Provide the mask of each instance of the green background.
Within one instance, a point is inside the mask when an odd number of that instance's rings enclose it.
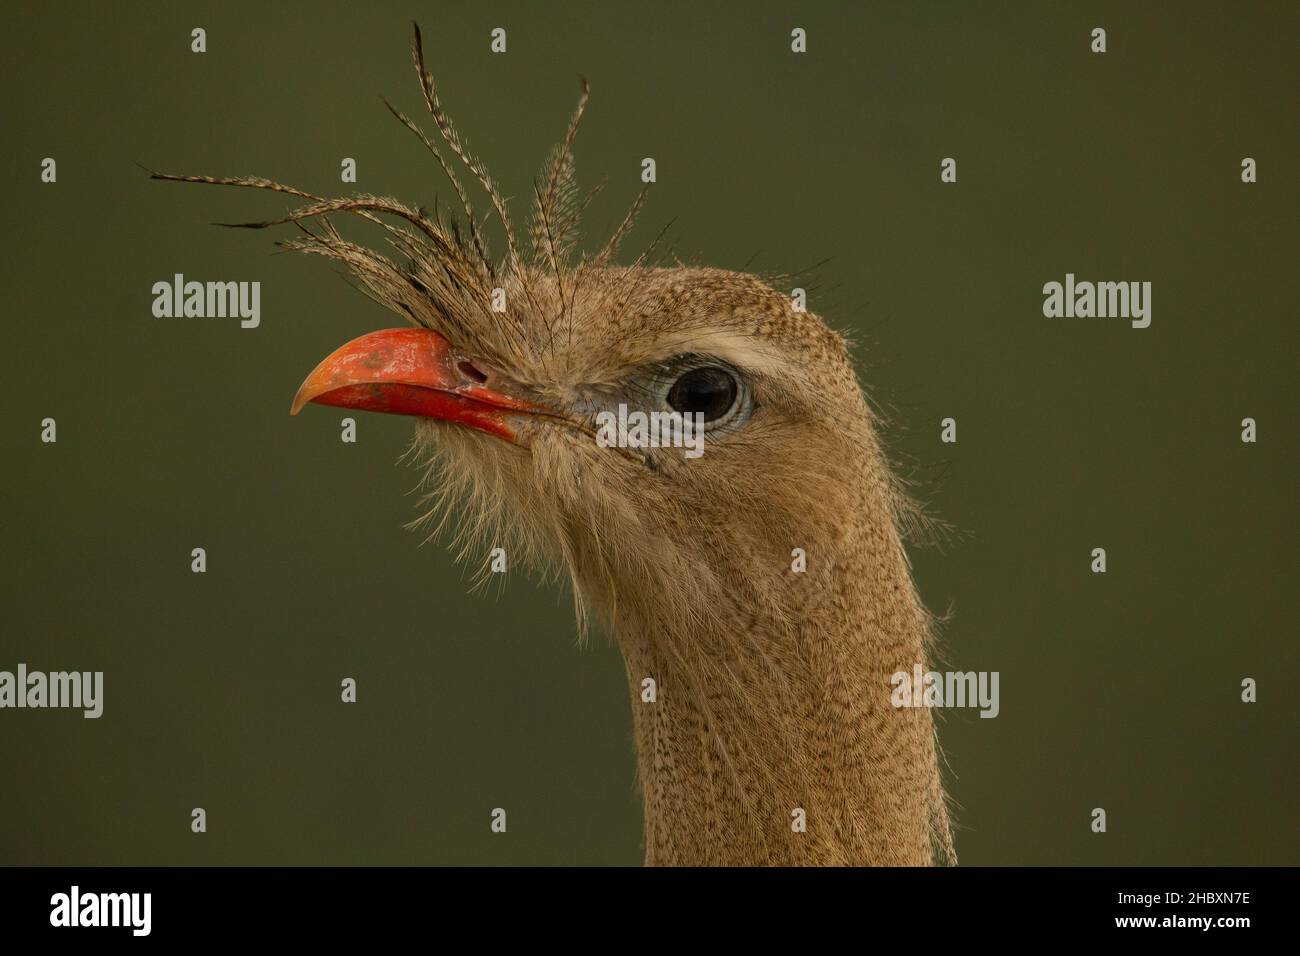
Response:
[[[811,281],[810,308],[853,335],[863,383],[891,416],[890,449],[913,465],[923,496],[964,534],[943,550],[913,550],[918,584],[929,607],[952,615],[942,634],[949,666],[1001,672],[1001,716],[950,711],[941,724],[964,864],[1296,864],[1295,470],[1296,4],[654,3],[26,5],[8,11],[4,36],[4,532],[0,668],[104,670],[105,716],[50,710],[0,711],[0,864],[293,863],[638,864],[642,851],[625,676],[608,637],[577,647],[568,596],[512,572],[486,594],[468,594],[468,572],[401,525],[415,516],[414,470],[394,464],[412,433],[408,419],[360,415],[358,444],[340,443],[337,409],[287,416],[293,390],[323,355],[362,331],[403,324],[345,286],[320,259],[272,254],[275,235],[208,226],[280,213],[284,196],[150,181],[135,163],[175,172],[266,176],[337,194],[341,157],[358,159],[359,188],[424,204],[450,194],[432,161],[380,104],[384,94],[414,117],[423,110],[408,52],[411,19],[418,19],[448,109],[523,216],[533,176],[568,121],[581,71],[594,91],[577,149],[580,180],[610,182],[587,216],[591,245],[612,229],[637,191],[640,158],[655,156],[659,178],[626,255],[664,228],[685,261],[792,272],[831,257]],[[178,272],[197,279],[262,281],[262,323],[151,317],[151,285]],[[1153,324],[1042,317],[1042,284],[1078,278],[1152,281]],[[938,443],[942,417],[958,419],[958,445]],[[359,680],[359,703],[338,702],[342,677]],[[508,54],[489,53],[489,30],[508,29]],[[1240,183],[1241,157],[1258,159],[1259,183]],[[1107,548],[1109,573],[1089,573],[1091,548]],[[509,833],[489,833],[489,811],[507,808]],[[940,184],[939,160],[958,159],[958,183]],[[1108,29],[1109,53],[1089,52],[1092,27]],[[1259,680],[1258,704],[1238,701],[1244,676]],[[190,573],[190,548],[207,548],[208,573]],[[1110,832],[1090,833],[1090,810],[1106,807]],[[808,30],[809,53],[789,52],[792,27]],[[58,159],[58,184],[38,181],[44,156]],[[58,444],[38,440],[43,417],[58,419]],[[1259,421],[1258,444],[1238,440],[1244,416]],[[194,806],[207,809],[209,833],[189,832]],[[189,52],[194,26],[208,30],[208,53]]]

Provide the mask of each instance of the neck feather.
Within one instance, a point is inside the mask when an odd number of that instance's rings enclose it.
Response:
[[[638,622],[623,621],[618,634],[627,667],[645,812],[646,863],[664,865],[922,865],[952,860],[952,847],[938,769],[933,723],[927,709],[896,709],[890,702],[892,674],[925,662],[927,626],[893,522],[886,520],[852,525],[824,550],[809,548],[807,571],[781,573],[778,598],[757,602],[752,595],[701,621],[688,633],[671,633],[674,623],[648,614]]]

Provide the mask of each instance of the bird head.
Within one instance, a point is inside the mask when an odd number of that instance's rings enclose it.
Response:
[[[753,609],[765,602],[781,617],[780,584],[795,549],[832,543],[854,509],[874,449],[869,418],[842,339],[814,315],[794,309],[790,296],[749,274],[702,268],[578,264],[558,271],[540,266],[435,297],[400,280],[373,284],[397,311],[415,316],[415,326],[365,334],[326,357],[306,379],[292,403],[296,414],[307,402],[416,416],[416,452],[428,465],[438,505],[456,509],[470,553],[506,545],[533,562],[565,566],[584,605],[644,622],[673,620],[695,626],[738,605]]]
[[[407,327],[370,333],[344,345],[317,365],[294,397],[292,413],[311,403],[416,416],[415,456],[427,466],[432,496],[429,520],[456,507],[462,555],[509,544],[529,562],[570,572],[582,620],[592,605],[613,617],[689,630],[739,609],[779,623],[810,596],[790,592],[791,555],[818,546],[822,573],[832,572],[836,542],[861,519],[890,525],[915,513],[891,479],[842,337],[760,276],[717,269],[652,264],[653,245],[627,266],[615,258],[645,199],[645,188],[600,251],[578,254],[580,213],[595,193],[578,194],[572,146],[589,96],[585,79],[577,109],[534,185],[527,246],[517,237],[504,198],[448,117],[424,60],[418,25],[412,51],[421,90],[442,144],[390,103],[388,108],[434,156],[451,183],[459,210],[417,208],[372,194],[331,199],[266,179],[153,174],[156,178],[267,189],[298,197],[306,202],[277,220],[225,224],[254,229],[294,222],[301,233],[280,246],[344,262],[364,292],[403,319]],[[504,233],[506,253],[495,260],[458,168],[484,190]],[[383,227],[393,251],[382,253],[344,238],[330,218],[350,213]],[[668,446],[635,428],[655,416],[683,427]]]

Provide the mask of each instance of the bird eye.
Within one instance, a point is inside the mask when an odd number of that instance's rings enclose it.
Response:
[[[709,365],[695,368],[685,372],[673,383],[667,394],[667,403],[674,411],[685,414],[701,414],[705,423],[717,421],[727,415],[735,405],[741,388],[732,372],[720,366]]]

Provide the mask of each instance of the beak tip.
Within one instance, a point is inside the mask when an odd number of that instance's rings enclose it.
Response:
[[[310,400],[303,395],[303,391],[301,388],[293,398],[289,412],[290,416],[297,416],[304,406]]]

